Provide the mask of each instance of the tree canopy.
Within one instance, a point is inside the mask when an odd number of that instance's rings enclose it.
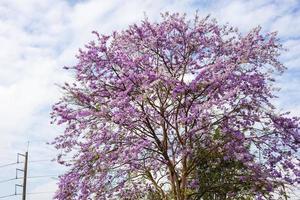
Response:
[[[64,133],[57,137],[53,143],[62,153],[58,155],[60,162],[70,167],[69,171],[60,178],[56,199],[162,199],[166,200],[209,199],[276,199],[280,196],[285,197],[284,189],[288,186],[299,183],[300,174],[299,163],[299,149],[300,137],[299,119],[277,111],[271,101],[275,98],[273,84],[275,75],[281,74],[285,68],[278,59],[282,47],[275,33],[261,33],[261,27],[256,27],[246,34],[242,34],[235,28],[228,25],[221,25],[209,17],[201,19],[197,16],[189,21],[185,15],[164,13],[160,22],[151,22],[147,19],[130,26],[126,30],[114,32],[110,35],[104,35],[94,32],[97,41],[92,41],[79,51],[77,65],[65,69],[75,72],[75,81],[62,86],[64,94],[60,101],[53,106],[52,118],[54,123],[63,124],[65,128]],[[72,162],[63,161],[66,155],[74,156]]]

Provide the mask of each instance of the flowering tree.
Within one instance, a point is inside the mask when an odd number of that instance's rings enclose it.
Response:
[[[70,170],[60,178],[56,199],[170,199],[183,200],[196,198],[201,199],[216,199],[219,194],[231,199],[251,196],[260,199],[272,199],[273,195],[283,195],[282,188],[298,183],[300,178],[299,163],[299,120],[277,112],[270,101],[274,97],[272,85],[274,73],[281,73],[286,68],[277,60],[281,47],[275,33],[261,34],[259,26],[244,36],[228,25],[222,27],[210,18],[200,19],[196,16],[194,20],[188,21],[185,16],[165,13],[160,23],[151,23],[147,20],[131,26],[126,30],[108,36],[95,33],[97,40],[89,43],[78,55],[78,64],[67,69],[73,70],[76,75],[75,83],[62,85],[65,94],[61,101],[53,106],[53,122],[66,125],[65,132],[54,140],[53,144],[62,152],[59,156],[61,163],[70,166]],[[64,155],[73,155],[74,162],[63,162]]]

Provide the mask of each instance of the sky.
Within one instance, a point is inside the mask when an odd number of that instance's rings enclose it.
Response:
[[[123,30],[129,25],[143,19],[145,13],[152,22],[160,19],[160,13],[164,11],[186,13],[191,16],[198,10],[199,15],[204,17],[209,14],[222,24],[226,23],[238,27],[241,32],[245,33],[258,25],[262,26],[264,32],[278,31],[278,35],[284,46],[288,51],[282,53],[280,59],[288,69],[284,75],[278,78],[277,86],[282,89],[278,93],[279,98],[274,102],[280,111],[291,111],[292,115],[300,116],[300,0],[254,0],[250,1],[232,0],[215,0],[125,0],[90,0],[0,0],[0,193],[0,197],[15,193],[15,184],[22,184],[20,179],[5,182],[1,182],[15,177],[16,167],[23,168],[23,163],[2,167],[2,165],[16,162],[16,153],[24,153],[28,148],[29,154],[29,172],[28,187],[28,200],[51,200],[56,187],[57,175],[63,173],[64,169],[50,161],[57,152],[45,143],[63,132],[62,128],[50,125],[50,118],[51,106],[56,102],[62,94],[57,85],[72,79],[71,74],[66,73],[62,68],[76,63],[75,55],[84,44],[95,38],[91,33],[94,29],[99,32],[108,34],[115,30]],[[20,199],[20,196],[12,196],[5,199],[13,200]],[[20,172],[18,177],[23,176]],[[19,187],[18,193],[22,192]]]

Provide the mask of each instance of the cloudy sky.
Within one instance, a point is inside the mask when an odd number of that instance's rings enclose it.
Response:
[[[191,16],[197,9],[201,16],[211,15],[221,23],[229,23],[237,27],[244,33],[258,25],[262,26],[264,32],[277,31],[282,42],[289,51],[282,53],[281,60],[288,68],[287,72],[278,80],[278,85],[282,88],[279,94],[279,99],[275,102],[280,110],[290,110],[292,114],[300,116],[300,0],[267,0],[237,1],[181,0],[97,0],[93,1],[73,0],[0,0],[0,155],[0,196],[15,194],[15,183],[21,184],[21,180],[4,181],[15,177],[15,171],[16,167],[22,168],[22,164],[1,167],[2,165],[16,162],[16,154],[25,152],[29,145],[29,167],[28,200],[47,200],[51,198],[55,189],[56,176],[64,171],[55,164],[50,162],[56,152],[45,143],[60,133],[62,129],[49,125],[49,115],[52,104],[56,102],[60,95],[60,91],[56,85],[70,79],[70,74],[65,73],[62,67],[74,64],[76,61],[74,57],[78,49],[94,37],[90,32],[96,30],[101,33],[109,33],[113,30],[120,30],[143,18],[145,12],[151,21],[159,20],[160,13],[165,11],[187,13]],[[20,199],[20,196],[10,196],[9,200]]]

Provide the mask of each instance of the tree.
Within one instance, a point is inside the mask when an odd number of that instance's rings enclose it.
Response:
[[[272,199],[276,193],[284,197],[282,188],[299,182],[299,144],[300,140],[299,127],[299,118],[289,117],[287,113],[278,113],[270,101],[275,98],[272,82],[274,74],[281,74],[286,68],[279,62],[278,57],[282,48],[275,33],[262,34],[260,27],[255,28],[245,35],[240,34],[238,30],[228,25],[221,26],[211,18],[187,20],[185,15],[165,13],[160,23],[152,23],[145,19],[139,25],[135,24],[120,32],[114,32],[110,35],[101,35],[96,32],[97,41],[91,42],[79,51],[78,62],[75,66],[65,68],[75,72],[75,82],[61,86],[65,94],[59,102],[53,106],[53,122],[65,125],[65,132],[56,138],[53,143],[62,153],[58,156],[61,163],[70,167],[69,171],[60,178],[56,199],[174,199],[179,200],[194,199],[245,199],[249,198]],[[71,162],[63,162],[64,155],[72,155],[75,161]]]

